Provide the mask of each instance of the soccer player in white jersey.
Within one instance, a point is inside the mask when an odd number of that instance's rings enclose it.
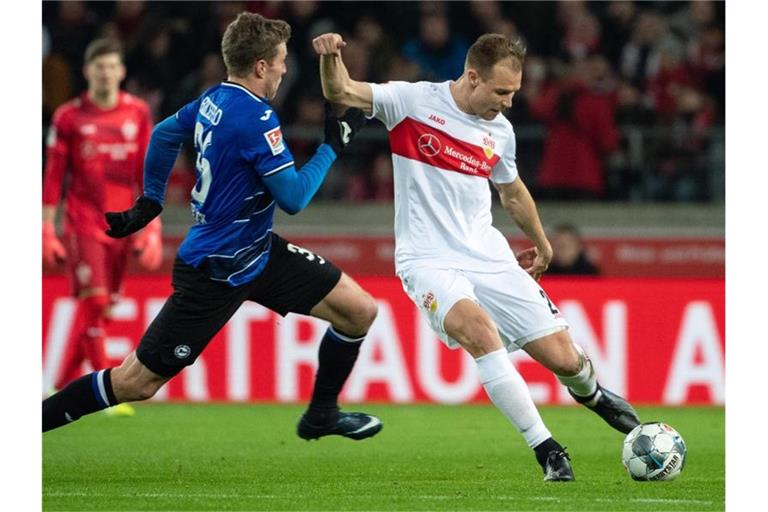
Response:
[[[367,115],[381,120],[389,131],[395,182],[395,266],[406,292],[423,313],[436,333],[450,348],[462,347],[475,359],[482,384],[493,403],[514,424],[531,447],[548,481],[568,481],[574,478],[568,455],[544,425],[525,384],[506,353],[521,348],[555,374],[576,400],[597,412],[612,427],[626,434],[640,422],[629,402],[599,386],[591,361],[571,339],[566,321],[537,282],[553,256],[532,198],[517,172],[515,160],[515,136],[511,124],[501,112],[510,107],[514,94],[520,89],[525,51],[521,44],[498,34],[484,34],[468,49],[464,72],[456,81],[374,84],[351,80],[340,54],[346,44],[339,34],[329,33],[313,39],[313,47],[320,57],[323,91],[327,100],[362,109]],[[502,204],[534,246],[515,255],[501,233],[492,226],[489,179],[500,194]]]

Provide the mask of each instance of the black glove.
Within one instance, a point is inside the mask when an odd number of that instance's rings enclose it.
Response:
[[[332,111],[330,104],[325,102],[325,138],[324,142],[332,147],[337,156],[341,154],[342,151],[365,124],[367,120],[362,110],[352,107],[348,108],[342,116],[338,117]]]
[[[140,230],[160,214],[163,208],[160,204],[155,201],[144,196],[140,196],[132,208],[122,212],[109,212],[105,213],[106,220],[110,227],[106,232],[107,235],[114,238],[122,238],[132,234]]]

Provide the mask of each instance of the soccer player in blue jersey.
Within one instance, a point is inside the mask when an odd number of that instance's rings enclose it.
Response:
[[[229,79],[209,90],[158,125],[153,132],[145,162],[144,192],[129,211],[106,213],[110,237],[123,238],[141,229],[161,213],[167,179],[183,141],[193,138],[196,152],[197,183],[192,192],[192,208],[195,222],[179,248],[172,275],[173,292],[132,353],[117,367],[95,372],[77,380],[43,402],[43,431],[48,431],[115,404],[148,399],[181,370],[191,364],[246,299],[257,302],[283,315],[292,312],[324,319],[331,324],[320,343],[318,368],[311,401],[296,430],[301,439],[314,439],[328,435],[339,435],[357,440],[376,435],[382,428],[381,420],[368,414],[340,412],[337,398],[356,361],[360,346],[378,311],[375,301],[354,281],[327,260],[284,240],[271,230],[276,206],[294,215],[307,205],[341,151],[366,122],[360,109],[350,109],[340,118],[328,110],[325,126],[325,139],[312,158],[298,171],[281,133],[278,117],[268,101],[275,96],[286,69],[285,63],[290,27],[286,22],[243,12],[227,27],[222,40],[222,51]]]

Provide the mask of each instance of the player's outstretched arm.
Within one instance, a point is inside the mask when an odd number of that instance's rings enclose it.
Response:
[[[543,272],[547,269],[552,257],[553,251],[544,231],[534,200],[519,175],[512,183],[493,183],[500,195],[502,205],[527,237],[534,245],[533,251],[528,250],[517,256],[523,267],[534,279],[538,280]]]
[[[299,170],[292,166],[263,178],[264,182],[280,208],[292,215],[297,213],[306,207],[320,187],[332,164],[366,122],[365,116],[361,110],[356,108],[350,108],[341,116],[336,116],[328,104],[326,105],[325,138],[313,157]]]
[[[360,108],[366,115],[371,115],[373,96],[370,85],[364,82],[352,80],[342,59],[341,50],[346,44],[338,33],[325,33],[313,39],[313,48],[320,57],[320,71],[322,88],[324,96],[328,101],[352,107]]]
[[[111,237],[120,238],[133,234],[143,228],[162,212],[162,208],[168,178],[184,140],[191,134],[181,126],[174,116],[170,116],[156,126],[151,137],[145,160],[144,173],[144,186],[143,195],[139,197],[133,207],[123,212],[106,212],[105,217],[110,228],[105,232]]]

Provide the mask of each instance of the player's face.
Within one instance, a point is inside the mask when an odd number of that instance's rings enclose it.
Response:
[[[267,65],[265,77],[267,91],[266,92],[267,99],[273,99],[276,95],[283,77],[287,71],[286,63],[287,51],[286,43],[281,43],[278,47],[278,51],[275,57]]]
[[[112,54],[104,54],[93,59],[84,66],[84,75],[88,83],[90,90],[99,94],[104,94],[113,92],[118,90],[122,81],[125,77],[125,68],[119,54],[114,53]]]
[[[521,87],[522,71],[514,69],[509,62],[501,62],[495,64],[486,80],[477,75],[476,80],[476,86],[472,92],[469,101],[470,107],[474,114],[486,120],[492,120],[501,112],[511,107],[514,95]]]

